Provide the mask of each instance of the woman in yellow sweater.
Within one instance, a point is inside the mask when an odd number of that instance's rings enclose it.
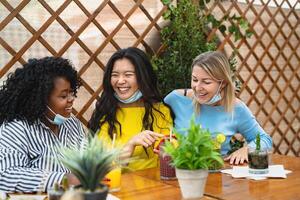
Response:
[[[122,49],[113,54],[107,64],[103,79],[103,91],[96,104],[96,108],[89,122],[89,128],[100,136],[101,139],[111,142],[115,133],[116,135],[116,144],[123,149],[123,157],[133,157],[134,161],[130,162],[128,166],[131,170],[139,170],[158,166],[158,157],[153,151],[154,143],[165,135],[169,134],[170,128],[172,125],[172,119],[170,109],[163,101],[157,87],[157,79],[155,73],[149,60],[144,52],[138,48],[130,47],[131,48]]]

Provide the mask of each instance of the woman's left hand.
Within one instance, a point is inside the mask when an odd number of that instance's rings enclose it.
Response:
[[[236,165],[240,164],[244,164],[244,162],[248,162],[248,147],[246,146],[243,147],[237,150],[224,159],[224,161],[229,161],[230,164],[234,164]]]

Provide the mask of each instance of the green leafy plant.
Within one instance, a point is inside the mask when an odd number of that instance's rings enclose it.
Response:
[[[103,179],[108,172],[112,170],[113,166],[113,162],[115,162],[119,154],[119,150],[107,148],[97,136],[93,137],[89,137],[84,144],[80,149],[71,148],[63,149],[62,152],[62,156],[61,160],[64,165],[78,178],[81,184],[83,190],[91,191],[95,191],[100,185],[101,180]]]
[[[214,142],[209,131],[206,129],[201,128],[201,126],[195,123],[193,118],[190,123],[190,126],[188,130],[186,135],[183,135],[176,132],[176,136],[178,141],[178,148],[171,143],[167,141],[163,147],[165,152],[170,155],[172,159],[172,163],[176,168],[193,170],[198,169],[208,169],[212,167],[220,168],[224,163],[219,151],[218,153],[214,147]]]
[[[198,55],[203,52],[216,50],[218,45],[218,40],[216,36],[213,37],[208,40],[208,36],[211,29],[218,29],[223,33],[231,34],[238,40],[244,37],[250,37],[251,33],[248,22],[244,19],[235,15],[231,16],[227,15],[223,18],[219,20],[214,17],[214,15],[206,13],[205,6],[210,0],[200,0],[196,1],[190,0],[179,0],[175,7],[171,0],[162,0],[162,3],[167,6],[167,10],[164,14],[164,19],[170,23],[161,30],[162,43],[163,43],[161,50],[160,48],[157,55],[152,56],[152,62],[157,74],[161,92],[165,95],[175,88],[190,88],[191,64],[193,59]],[[236,71],[236,61],[233,53],[230,62],[233,73]],[[233,75],[237,88],[240,88],[240,83]],[[229,21],[231,25],[226,26],[224,22],[228,22]]]

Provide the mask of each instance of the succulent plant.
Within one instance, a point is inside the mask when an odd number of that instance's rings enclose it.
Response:
[[[116,160],[118,156],[120,151],[117,149],[113,149],[106,147],[102,141],[96,136],[94,137],[90,137],[85,140],[84,143],[80,149],[68,148],[62,149],[62,153],[61,162],[80,180],[81,186],[83,190],[91,191],[95,191],[100,185],[101,180],[103,179],[108,172],[112,170],[113,164]]]

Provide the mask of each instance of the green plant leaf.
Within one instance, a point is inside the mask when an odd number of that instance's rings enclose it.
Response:
[[[246,27],[246,20],[236,15],[229,17],[229,15],[224,16],[222,20],[217,20],[214,14],[209,14],[207,15],[205,7],[209,0],[200,0],[198,5],[189,0],[182,0],[178,1],[176,6],[172,6],[171,1],[161,1],[167,6],[167,10],[164,15],[167,20],[168,18],[168,25],[162,28],[161,32],[162,43],[164,47],[162,51],[157,55],[153,56],[151,61],[155,68],[159,84],[159,89],[164,96],[175,88],[189,88],[190,86],[191,68],[192,60],[198,55],[204,52],[216,50],[219,42],[216,35],[212,36],[212,38],[208,43],[207,38],[211,28],[217,28],[224,34],[231,33],[236,40],[243,38],[243,34],[239,30],[239,19],[241,22],[243,27]],[[245,32],[245,37],[252,35],[250,34],[249,27],[242,32]],[[236,85],[240,85],[239,81],[234,74],[233,78]],[[234,25],[230,29],[228,23]],[[231,67],[235,67],[232,64]]]
[[[234,34],[234,40],[235,42],[241,39],[242,37],[242,35],[240,31],[238,29]]]
[[[161,2],[165,5],[169,5],[171,2],[171,0],[161,0]]]
[[[87,138],[84,142],[83,148],[62,148],[61,151],[62,156],[60,159],[63,164],[77,177],[81,184],[84,190],[92,191],[96,190],[100,182],[104,177],[112,168],[113,163],[116,159],[119,154],[120,150],[116,149],[110,149],[104,146],[104,144],[99,140],[97,136],[93,138]]]
[[[169,10],[165,11],[163,14],[163,18],[166,19],[170,19],[171,13],[171,11]]]
[[[244,20],[246,19],[242,19],[241,18],[240,23],[241,28],[246,29],[248,29],[249,25],[248,21]]]
[[[253,34],[254,33],[250,30],[246,30],[246,33],[245,34],[247,38],[250,38]]]
[[[218,167],[223,165],[223,160],[220,154],[214,150],[214,145],[213,140],[210,133],[207,129],[202,129],[200,125],[197,125],[193,118],[190,123],[190,127],[187,130],[187,135],[181,135],[175,131],[179,146],[175,148],[170,142],[166,142],[163,148],[165,152],[169,154],[172,158],[172,164],[178,168],[183,169],[207,169],[211,167]]]
[[[232,34],[234,34],[237,30],[238,32],[238,27],[234,25],[233,25],[229,26],[229,27],[228,31]]]
[[[219,30],[223,33],[225,33],[226,29],[227,29],[225,25],[221,25],[219,28]]]

